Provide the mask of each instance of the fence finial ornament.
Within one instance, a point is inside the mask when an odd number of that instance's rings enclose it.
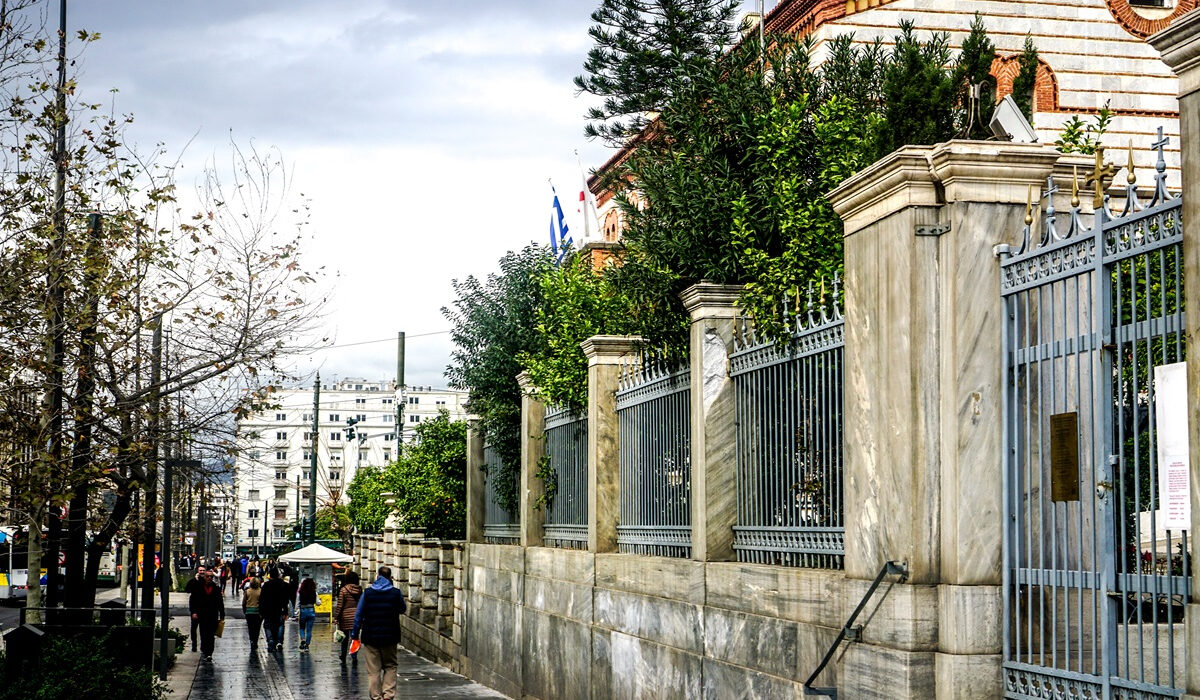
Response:
[[[1127,183],[1133,186],[1136,182],[1136,176],[1132,140],[1130,138],[1128,145]]]
[[[814,311],[814,303],[813,299],[814,289],[810,279],[807,289],[807,314],[808,326],[811,327],[816,324],[813,313]]]
[[[1073,164],[1072,193],[1072,197],[1071,202],[1073,209],[1078,209],[1080,205],[1078,175],[1078,166]]]
[[[1116,170],[1113,164],[1104,162],[1104,152],[1106,148],[1102,145],[1097,145],[1095,152],[1095,164],[1093,172],[1087,176],[1086,184],[1095,184],[1095,193],[1093,199],[1093,207],[1098,211],[1104,206],[1105,190],[1104,178],[1112,178]]]

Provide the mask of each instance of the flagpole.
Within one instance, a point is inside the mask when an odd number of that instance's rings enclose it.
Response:
[[[590,205],[588,184],[586,174],[583,168],[579,152],[575,148],[575,153],[580,170],[582,183],[581,198],[581,211],[584,221],[584,244],[593,240],[592,231],[594,223]]]

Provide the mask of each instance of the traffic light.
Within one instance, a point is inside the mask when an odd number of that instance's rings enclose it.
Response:
[[[293,537],[298,540],[303,540],[304,538],[303,521],[299,521],[294,523],[292,527],[293,533]]]
[[[359,422],[357,418],[352,417],[345,420],[347,427],[345,431],[346,433],[347,440],[353,440],[355,437],[355,430],[354,426]]]

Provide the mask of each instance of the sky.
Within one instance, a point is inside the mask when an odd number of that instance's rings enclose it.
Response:
[[[117,110],[135,117],[129,134],[144,150],[162,142],[172,157],[180,156],[179,185],[190,188],[206,162],[227,163],[230,141],[279,150],[291,173],[291,195],[309,200],[311,221],[303,255],[307,267],[325,266],[332,283],[322,330],[332,347],[295,361],[298,373],[386,380],[396,376],[396,332],[407,332],[406,384],[442,386],[451,346],[441,308],[453,302],[452,280],[492,272],[503,253],[548,237],[552,179],[570,216],[583,181],[575,151],[586,169],[603,164],[612,151],[582,136],[588,96],[577,96],[572,82],[590,46],[587,31],[597,0],[178,0],[69,0],[68,28],[100,33],[101,39],[82,50],[77,67],[81,100],[115,103]],[[583,224],[569,217],[575,235]]]

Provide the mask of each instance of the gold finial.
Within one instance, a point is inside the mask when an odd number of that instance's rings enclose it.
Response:
[[[1078,169],[1077,165],[1073,165],[1072,194],[1071,204],[1073,208],[1078,208],[1080,201],[1078,195]]]
[[[1130,138],[1128,148],[1128,156],[1127,179],[1128,184],[1132,186],[1136,183],[1136,177],[1132,141]]]
[[[820,285],[820,296],[819,300],[822,305],[825,299],[825,289],[824,278],[822,274]]]
[[[1027,227],[1033,223],[1032,206],[1032,185],[1029,185],[1027,192],[1027,207],[1024,221]]]
[[[1095,152],[1095,166],[1093,172],[1086,177],[1085,185],[1095,185],[1095,191],[1093,201],[1094,208],[1098,210],[1103,206],[1106,187],[1104,182],[1105,178],[1111,178],[1115,173],[1115,167],[1110,163],[1103,163],[1105,146],[1097,146]]]
[[[802,307],[801,302],[801,297],[800,286],[798,283],[795,289],[795,310],[798,316]]]

